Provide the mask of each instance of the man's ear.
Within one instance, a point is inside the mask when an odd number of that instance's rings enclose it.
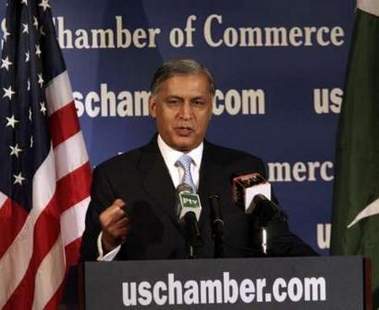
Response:
[[[148,101],[149,105],[149,110],[150,114],[154,119],[156,116],[156,102],[154,97],[150,96]]]

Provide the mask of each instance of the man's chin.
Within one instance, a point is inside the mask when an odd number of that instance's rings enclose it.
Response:
[[[177,139],[176,139],[173,144],[172,147],[177,150],[183,152],[188,152],[195,148],[197,146],[194,140],[188,137],[181,137]]]
[[[181,152],[190,152],[194,147],[190,145],[184,144],[179,144],[175,145],[174,149]]]

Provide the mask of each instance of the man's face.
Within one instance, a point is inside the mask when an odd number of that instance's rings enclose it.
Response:
[[[162,83],[155,94],[149,99],[149,107],[152,117],[156,119],[157,127],[158,131],[162,138],[170,147],[183,152],[188,152],[197,147],[204,139],[212,113],[212,96],[210,92],[210,86],[206,75],[201,73],[197,74],[171,77]]]

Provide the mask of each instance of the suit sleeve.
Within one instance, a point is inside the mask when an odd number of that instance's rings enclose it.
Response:
[[[107,176],[104,168],[100,165],[94,170],[91,191],[91,200],[86,214],[85,229],[82,239],[80,254],[80,261],[93,261],[97,259],[99,255],[97,244],[97,239],[101,231],[101,226],[99,220],[99,215],[109,206],[110,206],[115,199],[111,184]]]

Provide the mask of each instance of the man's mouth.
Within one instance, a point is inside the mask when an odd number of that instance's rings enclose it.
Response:
[[[189,127],[181,126],[183,127],[175,127],[175,129],[174,129],[176,133],[180,136],[189,136],[193,131],[193,129]]]

